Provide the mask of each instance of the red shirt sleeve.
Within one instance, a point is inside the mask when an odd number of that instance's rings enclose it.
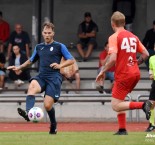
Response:
[[[10,28],[8,23],[4,22],[1,26],[2,31],[1,32],[1,37],[0,35],[1,38],[0,39],[4,42],[8,40],[10,33]]]

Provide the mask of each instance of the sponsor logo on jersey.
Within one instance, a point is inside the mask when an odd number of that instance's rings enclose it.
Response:
[[[45,48],[43,47],[39,50],[43,50]]]

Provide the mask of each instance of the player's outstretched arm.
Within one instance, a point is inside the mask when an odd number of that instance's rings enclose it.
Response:
[[[98,82],[103,81],[103,79],[105,76],[105,72],[101,71],[97,76],[95,81],[97,82],[95,83],[100,83]]]
[[[8,66],[7,68],[8,70],[12,70],[17,71],[22,70],[30,66],[32,63],[30,60],[28,60],[19,66],[18,67],[14,66]]]
[[[27,68],[32,65],[32,63],[29,58],[28,60],[19,66],[20,70],[22,70]]]
[[[138,65],[142,64],[142,63],[148,59],[149,55],[148,51],[145,49],[144,49],[138,60]]]
[[[7,70],[15,70],[16,68],[16,66],[9,66],[8,65]]]

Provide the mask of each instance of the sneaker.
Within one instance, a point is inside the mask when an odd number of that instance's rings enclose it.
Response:
[[[84,57],[83,60],[85,62],[89,59],[86,57]]]
[[[23,81],[19,79],[18,78],[18,82],[20,85],[24,84],[24,81]]]
[[[125,130],[127,129],[120,129],[115,133],[112,135],[128,135],[127,131]]]
[[[29,119],[26,111],[20,108],[17,108],[17,110],[20,116],[21,116],[27,121],[31,121]]]
[[[146,115],[146,119],[149,120],[151,115],[151,111],[150,110],[153,104],[148,100],[145,102],[144,103],[142,108]]]
[[[20,86],[24,84],[24,81],[23,81],[19,79],[17,81],[18,86]]]
[[[18,85],[18,80],[15,80],[14,83],[16,85]]]
[[[155,128],[155,126],[154,126],[150,123],[148,127],[145,131],[146,132],[150,132],[154,130]]]
[[[103,86],[98,85],[97,87],[96,85],[96,89],[100,92],[99,93],[103,94],[104,90]]]
[[[15,85],[20,86],[24,84],[24,81],[23,81],[19,79],[14,81]]]
[[[50,125],[50,129],[49,134],[57,134],[57,123],[52,124]]]

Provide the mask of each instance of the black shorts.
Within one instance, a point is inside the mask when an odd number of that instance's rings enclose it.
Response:
[[[89,44],[94,45],[94,49],[95,48],[97,47],[97,43],[95,38],[90,38],[90,39],[86,41],[84,40],[79,40],[77,44],[81,44],[83,47],[83,49],[87,47],[89,46],[87,45],[91,45]]]
[[[150,95],[149,96],[149,100],[151,100],[155,101],[155,80],[153,80],[151,87]]]

